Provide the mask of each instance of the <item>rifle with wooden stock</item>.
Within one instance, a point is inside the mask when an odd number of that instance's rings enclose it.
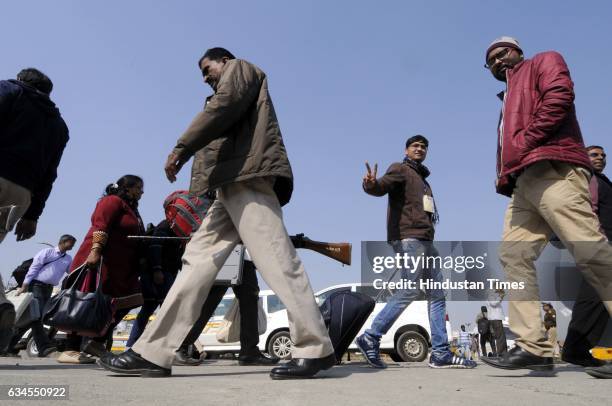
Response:
[[[352,244],[344,242],[338,243],[322,242],[311,240],[302,233],[290,237],[290,238],[296,249],[308,249],[319,253],[346,265],[351,265],[351,260]],[[145,236],[128,236],[128,239],[139,240],[150,242],[188,241],[191,237],[167,237]]]
[[[344,242],[338,243],[322,242],[311,240],[302,233],[294,236],[290,236],[291,240],[296,248],[300,248],[312,250],[342,263],[342,264],[349,265],[351,264],[351,258],[352,244]]]

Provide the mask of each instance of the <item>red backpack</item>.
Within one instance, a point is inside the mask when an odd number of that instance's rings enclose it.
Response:
[[[184,190],[180,190],[172,193],[165,199],[164,204],[165,216],[171,228],[176,235],[182,237],[190,237],[200,226],[209,208],[212,204],[212,200],[205,196],[196,196]]]

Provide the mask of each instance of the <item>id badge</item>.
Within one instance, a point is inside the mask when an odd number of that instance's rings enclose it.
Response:
[[[435,211],[435,206],[433,197],[428,195],[424,195],[423,198],[423,203],[424,211],[430,213],[434,213]]]

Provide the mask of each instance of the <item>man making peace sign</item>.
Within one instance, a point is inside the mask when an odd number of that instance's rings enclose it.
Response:
[[[363,179],[363,187],[366,193],[375,196],[381,196],[388,194],[387,240],[391,243],[396,252],[416,257],[422,254],[436,257],[438,253],[432,242],[434,238],[434,224],[439,220],[430,185],[426,180],[430,172],[422,163],[427,155],[429,143],[423,135],[417,135],[407,139],[404,160],[391,165],[383,177],[377,180],[377,165],[372,169],[366,161],[367,172]],[[379,344],[382,336],[387,332],[397,319],[419,294],[420,289],[396,289],[386,305],[373,321],[371,327],[356,339],[356,344],[370,365],[376,368],[386,368],[386,364],[380,358]],[[476,362],[454,355],[450,352],[445,322],[446,306],[444,290],[432,289],[427,292],[431,330],[432,353],[428,365],[433,368],[475,368]],[[423,268],[412,270],[401,268],[401,279],[416,281],[420,279],[430,279],[438,282],[442,280],[442,274],[438,268]]]

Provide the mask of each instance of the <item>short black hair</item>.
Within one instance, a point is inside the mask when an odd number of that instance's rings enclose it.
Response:
[[[406,148],[408,148],[412,143],[417,142],[423,142],[428,149],[429,143],[429,142],[425,136],[418,134],[417,135],[410,137],[406,142]]]
[[[73,236],[69,234],[65,234],[60,237],[59,243],[62,243],[68,241],[76,242],[76,238]]]
[[[18,73],[16,78],[21,82],[25,83],[35,88],[41,92],[48,95],[50,94],[53,88],[53,84],[49,77],[36,68],[27,68],[23,69]]]
[[[221,47],[215,47],[207,50],[204,54],[198,61],[198,66],[199,68],[203,59],[207,58],[212,61],[218,61],[225,57],[229,59],[236,59],[232,53],[226,49]]]
[[[597,149],[595,148],[599,149],[604,150],[604,148],[598,145],[591,145],[587,147],[587,151],[590,151],[592,149]]]

